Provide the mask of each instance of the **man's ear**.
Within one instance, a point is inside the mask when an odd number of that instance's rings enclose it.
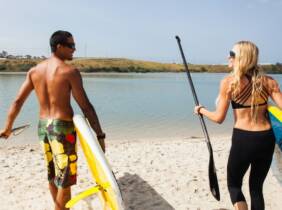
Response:
[[[60,49],[62,46],[61,44],[57,44],[56,46],[56,50]]]

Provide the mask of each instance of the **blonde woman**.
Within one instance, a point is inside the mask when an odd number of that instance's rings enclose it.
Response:
[[[251,205],[251,210],[261,210],[265,209],[264,204],[263,191],[263,183],[269,170],[271,164],[275,143],[275,139],[267,113],[267,106],[269,97],[282,109],[282,94],[279,88],[279,84],[271,77],[261,74],[258,64],[258,59],[259,51],[256,45],[248,41],[241,41],[236,43],[230,53],[228,66],[233,69],[232,73],[226,77],[221,82],[217,103],[215,111],[209,111],[203,106],[196,106],[194,110],[195,114],[200,114],[217,123],[221,123],[224,121],[230,102],[232,106],[234,118],[234,127],[232,137],[232,144],[229,156],[227,168],[227,178],[228,188],[233,205],[236,210],[247,210],[248,208],[245,198],[241,190],[243,177],[250,165],[251,168],[249,182]]]

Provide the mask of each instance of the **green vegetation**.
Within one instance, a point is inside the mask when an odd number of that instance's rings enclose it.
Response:
[[[0,62],[0,71],[3,72],[25,72],[29,70],[30,68],[34,66],[42,60],[36,59],[1,59]]]
[[[125,59],[113,58],[105,59],[101,58],[98,58],[94,59],[75,59],[74,61],[70,62],[79,69],[84,72],[177,72],[182,71],[182,65],[176,64],[166,64],[154,62]]]
[[[182,64],[173,64],[134,60],[117,58],[98,58],[84,59],[81,58],[72,60],[70,63],[83,72],[91,73],[96,72],[140,72],[144,73],[149,72],[183,72],[184,68]],[[29,70],[33,66],[43,60],[41,59],[0,59],[0,72],[24,72]],[[209,72],[213,73],[226,72],[230,71],[226,65],[201,65],[189,64],[189,67],[192,72]],[[276,64],[262,65],[262,67],[266,73],[282,73],[282,66],[281,62]]]

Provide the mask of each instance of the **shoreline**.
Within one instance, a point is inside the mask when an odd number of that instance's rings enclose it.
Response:
[[[187,73],[184,71],[174,71],[176,72],[170,71],[159,71],[135,72],[117,72],[113,71],[111,72],[107,71],[103,72],[102,71],[96,72],[88,72],[80,71],[81,75],[84,76],[102,76],[106,75],[113,76],[130,75],[135,74],[143,75],[150,74],[159,74],[163,73],[168,74],[173,74],[178,73],[176,74]],[[21,71],[14,71],[8,72],[4,71],[0,71],[0,76],[3,75],[26,75],[28,71],[23,72]],[[204,71],[206,72],[191,71],[192,74],[226,74],[230,73],[230,71],[226,72],[210,72]],[[271,73],[266,73],[264,74],[274,75],[278,75],[282,74],[282,71],[281,73],[277,73],[269,72]]]
[[[99,76],[108,75],[128,75],[137,74],[141,75],[152,74],[163,74],[161,73],[170,74],[180,74],[187,73],[184,71],[174,71],[176,72],[170,71],[164,71],[140,72],[117,72],[113,71],[111,72],[107,71],[103,72],[102,71],[98,72],[88,72],[80,71],[81,75],[95,75]],[[27,71],[0,71],[0,75],[26,75],[27,73]],[[199,74],[197,73],[203,74],[207,73],[208,75],[209,73],[216,74],[226,74],[230,72],[199,72],[195,71],[197,72],[190,72],[194,74],[194,73]]]
[[[180,141],[185,142],[187,141],[203,143],[205,144],[205,141],[204,134],[200,133],[199,135],[185,136],[163,137],[151,137],[153,138],[145,137],[139,137],[141,138],[131,136],[124,138],[120,137],[114,138],[110,137],[106,138],[106,144],[112,145],[113,144],[135,143],[161,142],[165,143],[171,141],[171,139],[177,139]],[[13,136],[9,137],[10,138],[6,140],[4,139],[0,141],[0,149],[2,148],[3,149],[7,147],[13,147],[29,145],[33,146],[37,146],[39,143],[37,133],[33,132],[26,131],[21,134],[22,135],[17,136]],[[212,146],[214,141],[217,141],[217,139],[223,139],[224,143],[226,141],[230,141],[231,139],[231,130],[229,135],[228,133],[223,134],[209,135]],[[32,136],[32,138],[29,137]]]
[[[107,148],[106,155],[120,186],[124,199],[126,210],[134,209],[139,210],[180,210],[193,209],[197,210],[222,209],[233,209],[226,186],[226,165],[231,141],[228,139],[211,139],[214,151],[214,157],[221,194],[221,201],[217,202],[212,196],[209,190],[208,177],[208,151],[205,142],[201,139],[195,139],[191,138],[186,140],[174,138],[168,138],[164,140],[153,139],[146,141],[131,142],[126,140],[118,142],[107,142]],[[20,209],[39,210],[52,209],[52,199],[49,193],[47,185],[46,172],[42,153],[39,145],[33,145],[27,144],[20,146],[14,146],[0,147],[0,165],[2,172],[0,190],[2,192],[7,192],[1,194],[2,206],[5,210]],[[266,209],[277,210],[281,207],[281,203],[282,186],[273,174],[273,170],[271,168],[265,182],[264,191]],[[78,147],[78,182],[73,188],[73,195],[74,195],[94,185],[82,153],[80,147]],[[79,202],[72,210],[77,210],[94,209],[93,204],[94,196]],[[247,176],[245,176],[243,187],[243,191],[249,204],[249,197],[247,181]]]

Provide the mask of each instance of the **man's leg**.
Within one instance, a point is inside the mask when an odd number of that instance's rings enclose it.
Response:
[[[66,203],[70,200],[71,196],[71,187],[66,187],[68,188],[59,188],[57,192],[57,195],[55,203],[55,210],[68,210],[68,208],[65,208]]]
[[[53,159],[53,152],[52,152],[50,143],[49,138],[47,126],[48,124],[48,120],[42,119],[39,121],[38,128],[38,134],[40,142],[44,155],[45,162],[47,167],[48,173],[49,188],[54,204],[56,201],[57,193],[58,189],[56,185],[54,184],[55,172],[55,167]]]
[[[55,200],[55,210],[68,210],[65,207],[66,203],[71,199],[71,186],[76,183],[76,168],[77,164],[76,143],[76,135],[73,122],[72,121],[52,120],[52,127],[48,127],[48,131],[52,130],[50,137],[51,141],[50,142],[51,149],[53,153],[54,165],[55,170],[54,187],[52,184],[50,190],[52,189],[53,195],[57,194],[56,195]]]
[[[54,183],[54,181],[50,181],[49,184],[49,189],[52,196],[54,203],[56,200],[58,189]]]

